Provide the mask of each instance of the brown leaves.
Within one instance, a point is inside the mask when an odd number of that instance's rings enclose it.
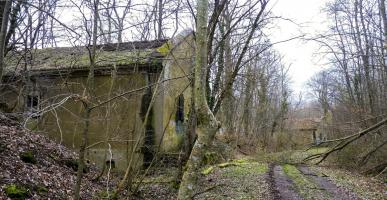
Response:
[[[25,187],[29,190],[31,199],[40,199],[44,198],[59,199],[65,199],[71,196],[75,180],[75,173],[72,169],[62,164],[59,160],[68,159],[76,160],[78,156],[74,152],[54,142],[45,136],[23,129],[14,122],[8,122],[4,116],[0,116],[0,142],[2,149],[0,152],[0,199],[6,198],[4,191],[5,186],[11,184],[17,184]],[[91,167],[91,170],[84,181],[83,187],[85,189],[82,193],[83,199],[91,199],[103,186],[103,184],[91,181],[91,177],[95,175],[96,171],[95,167]],[[24,152],[31,152],[32,156],[36,159],[35,163],[22,162],[20,156]],[[6,126],[10,124],[13,126]]]

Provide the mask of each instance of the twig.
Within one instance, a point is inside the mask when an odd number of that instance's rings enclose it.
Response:
[[[216,184],[218,185],[211,186],[202,191],[195,193],[192,197],[192,199],[197,196],[204,193],[208,192],[220,186],[226,185],[224,184]]]
[[[385,172],[387,171],[387,165],[379,174],[375,176],[375,178],[379,177],[381,175]]]
[[[325,160],[328,156],[334,152],[341,150],[353,142],[367,134],[376,130],[377,130],[386,123],[387,123],[387,118],[386,118],[372,126],[357,133],[344,137],[337,139],[327,141],[323,142],[325,143],[329,142],[340,142],[337,144],[328,151],[324,153],[315,154],[307,157],[303,160],[306,161],[321,158],[316,164],[318,164]],[[324,143],[322,143],[321,143],[315,146],[319,146]]]
[[[107,194],[107,198],[110,199],[109,184],[110,178],[110,174],[112,166],[112,157],[113,157],[110,143],[108,143],[109,150],[108,148],[109,154],[109,168],[107,174],[106,189]]]
[[[23,124],[23,126],[25,129],[28,122],[32,117],[39,116],[50,111],[59,107],[65,103],[70,99],[75,98],[79,98],[79,95],[78,95],[73,94],[66,97],[60,101],[56,103],[50,105],[40,110],[29,115],[28,115]]]
[[[86,147],[86,149],[89,149],[97,145],[104,143],[113,142],[118,142],[116,143],[121,142],[134,142],[137,140],[103,140],[105,141],[100,141],[92,144]]]
[[[368,152],[364,157],[363,155],[361,162],[360,161],[361,165],[362,165],[366,164],[371,156],[371,155],[377,151],[385,145],[387,144],[387,140],[385,141],[372,150]]]
[[[132,93],[138,92],[144,90],[148,88],[156,85],[156,86],[162,83],[169,81],[185,78],[191,74],[189,74],[187,75],[181,76],[167,79],[161,80],[158,81],[158,82],[139,88],[129,91],[122,93],[98,104],[91,107],[90,110],[92,110],[96,108],[112,101],[116,99]]]

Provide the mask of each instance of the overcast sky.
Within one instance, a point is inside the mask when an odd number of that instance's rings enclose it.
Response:
[[[321,11],[325,4],[332,0],[271,0],[269,6],[272,10],[275,16],[280,16],[287,19],[279,20],[274,20],[275,23],[268,33],[268,35],[273,43],[306,34],[306,37],[311,37],[317,33],[325,32],[327,28],[324,24],[327,18]],[[284,57],[284,61],[286,65],[290,66],[290,75],[292,82],[293,95],[298,96],[299,92],[306,93],[302,96],[307,97],[306,92],[306,82],[310,79],[312,75],[322,69],[324,60],[321,60],[321,56],[317,55],[318,51],[318,44],[311,42],[306,42],[300,39],[275,45],[274,48],[278,50]],[[71,12],[67,11],[61,14],[61,18],[66,23],[71,24],[77,12]],[[137,39],[130,37],[130,34],[123,37],[125,41],[131,41]]]
[[[274,42],[283,40],[304,34],[310,37],[317,33],[325,32],[327,28],[324,24],[327,18],[327,17],[321,10],[329,0],[273,0],[271,6],[273,13],[277,16],[281,16],[292,20],[299,25],[298,25],[286,20],[277,20],[276,28],[272,29],[272,34],[269,35],[273,43]],[[306,42],[299,40],[292,40],[294,41],[279,44],[274,47],[284,56],[284,60],[287,65],[291,65],[290,70],[290,74],[292,81],[292,88],[294,91],[294,95],[298,95],[299,91],[305,93],[306,89],[306,83],[311,76],[322,69],[324,61],[318,54],[318,44],[311,42]],[[306,94],[302,95],[306,97]]]

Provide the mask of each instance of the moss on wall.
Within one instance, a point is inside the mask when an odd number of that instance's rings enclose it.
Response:
[[[171,41],[169,41],[163,44],[163,45],[156,49],[156,51],[160,53],[161,55],[165,56],[169,54],[171,49],[172,49],[173,45]]]
[[[36,49],[31,52],[32,61],[31,62],[32,64],[28,66],[30,70],[64,69],[69,68],[88,68],[90,63],[90,59],[87,50],[84,48],[46,48],[44,49]],[[110,66],[117,65],[146,64],[152,59],[156,60],[158,59],[152,58],[152,52],[154,52],[154,49],[144,49],[140,50],[133,50],[111,51],[106,51],[98,50],[96,56],[96,67]],[[7,72],[11,72],[15,70],[18,65],[22,65],[23,60],[20,55],[14,55],[10,57],[7,57],[6,61],[7,67],[5,70]]]

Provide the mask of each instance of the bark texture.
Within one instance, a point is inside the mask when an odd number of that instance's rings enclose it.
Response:
[[[183,176],[178,195],[178,199],[192,199],[197,181],[198,171],[201,166],[204,154],[212,142],[219,125],[213,114],[209,108],[206,98],[206,83],[207,59],[207,28],[208,6],[208,0],[199,0],[197,6],[197,23],[196,46],[195,77],[193,96],[195,103],[195,108],[197,119],[196,133],[198,137],[194,145],[187,163],[185,172]]]
[[[12,3],[11,0],[7,0],[9,1],[2,2],[0,5],[1,16],[0,33],[0,82],[1,82],[4,66],[5,68],[4,57],[6,49],[6,38],[8,26],[9,16],[10,11]]]

